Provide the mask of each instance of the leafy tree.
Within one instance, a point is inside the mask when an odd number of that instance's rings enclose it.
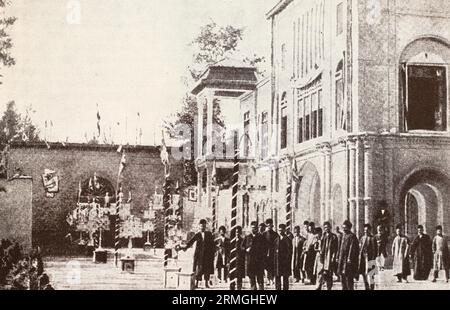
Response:
[[[40,141],[39,132],[37,128],[33,123],[31,118],[31,114],[33,111],[31,107],[27,107],[25,112],[25,116],[22,117],[20,113],[18,113],[16,109],[16,105],[14,101],[11,101],[7,103],[5,112],[0,120],[0,146],[13,142],[36,142]]]
[[[20,136],[20,128],[21,118],[20,114],[16,110],[15,102],[10,100],[7,104],[6,109],[0,121],[0,140],[1,144],[5,144],[11,142],[20,141],[21,137]]]
[[[15,17],[0,17],[0,63],[7,67],[11,66],[15,64],[15,60],[12,56],[10,52],[13,45],[12,40],[8,32],[9,28],[15,23],[16,19]],[[10,4],[10,2],[6,0],[0,0],[0,12],[4,11],[6,6]]]

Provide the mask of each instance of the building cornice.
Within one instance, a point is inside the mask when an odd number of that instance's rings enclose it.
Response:
[[[283,11],[289,4],[293,2],[293,0],[281,0],[267,13],[266,14],[266,18],[269,19],[273,17]]]

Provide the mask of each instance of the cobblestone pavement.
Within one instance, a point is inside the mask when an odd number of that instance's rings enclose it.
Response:
[[[111,252],[107,264],[95,264],[91,258],[81,257],[45,258],[45,267],[46,271],[50,276],[52,283],[56,289],[63,290],[104,290],[108,289],[117,290],[143,290],[164,289],[163,272],[163,260],[160,252],[152,253],[136,252],[134,254],[136,258],[136,266],[135,273],[131,274],[123,272],[114,265]],[[421,282],[413,281],[411,276],[408,283],[397,283],[395,278],[389,269],[376,276],[376,290],[450,290],[450,284],[446,283],[442,274],[437,283],[431,283],[431,281],[425,281]],[[291,283],[291,290],[315,290],[315,286],[310,286],[299,283]],[[215,283],[210,290],[228,290],[228,283],[218,283],[213,279]],[[360,282],[355,285],[358,290],[364,290],[364,284]],[[335,290],[341,290],[341,284],[336,282],[333,288]],[[248,289],[249,285],[246,280],[244,283],[244,289]],[[274,290],[274,287],[266,287],[267,290]],[[199,290],[204,290],[201,282]]]

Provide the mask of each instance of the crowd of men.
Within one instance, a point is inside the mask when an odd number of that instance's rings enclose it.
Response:
[[[39,249],[32,250],[30,254],[25,255],[19,243],[4,239],[0,242],[0,289],[21,290],[53,290],[48,275],[44,273],[44,266]]]
[[[388,252],[389,235],[386,227],[382,225],[376,226],[376,234],[372,234],[372,226],[368,224],[364,225],[364,234],[359,239],[352,231],[352,223],[348,220],[343,223],[342,228],[336,227],[333,233],[331,222],[325,222],[322,227],[316,227],[315,223],[305,221],[302,227],[296,226],[292,234],[285,224],[279,225],[277,233],[274,229],[273,221],[269,219],[264,223],[251,222],[251,233],[244,235],[240,226],[236,227],[236,273],[236,289],[241,290],[244,277],[248,277],[252,290],[264,290],[265,286],[275,287],[276,290],[289,290],[291,276],[296,283],[313,286],[318,290],[326,289],[331,290],[335,282],[341,282],[342,290],[354,290],[356,282],[362,278],[366,290],[375,290],[375,275],[384,271]],[[433,269],[433,282],[437,281],[440,270],[444,270],[447,284],[449,280],[450,258],[447,237],[443,235],[442,226],[437,227],[434,239],[424,233],[424,226],[418,225],[417,235],[412,242],[403,234],[402,225],[397,225],[395,232],[395,237],[392,241],[391,253],[393,260],[393,270],[398,282],[408,282],[408,278],[411,274],[411,263],[414,273],[414,279],[418,281],[426,281]],[[196,277],[196,288],[203,279],[207,288],[211,285],[210,276],[216,272],[219,282],[227,280],[230,272],[231,241],[226,235],[226,227],[220,227],[218,238],[214,239],[213,234],[206,230],[207,224],[206,220],[201,220],[199,232],[181,249],[185,250],[196,244],[193,269]]]

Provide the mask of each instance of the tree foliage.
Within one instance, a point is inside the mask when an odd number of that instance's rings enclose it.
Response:
[[[12,40],[8,32],[10,27],[16,22],[16,18],[8,16],[2,16],[0,19],[0,63],[7,67],[15,65],[15,60],[11,54],[11,49],[13,45]],[[0,12],[4,12],[6,6],[10,4],[10,2],[5,0],[0,0]]]
[[[31,107],[27,107],[24,116],[17,112],[15,101],[11,101],[7,103],[5,112],[4,113],[0,120],[0,146],[13,142],[36,142],[40,141],[39,132],[37,128],[33,123],[31,118],[31,114],[33,111]]]
[[[263,77],[264,73],[258,66],[265,62],[265,58],[254,54],[250,56],[242,56],[239,52],[238,48],[244,37],[244,33],[245,29],[232,26],[220,26],[213,21],[200,28],[199,34],[192,40],[191,45],[195,51],[192,62],[188,67],[189,76],[186,80],[187,87],[191,87],[197,81],[208,66],[228,57],[233,58],[240,58],[245,63],[256,67],[259,74]],[[197,176],[195,168],[194,159],[193,146],[195,142],[195,120],[198,113],[198,107],[197,98],[188,92],[183,99],[180,111],[171,116],[170,120],[165,121],[164,126],[169,136],[175,139],[180,138],[179,134],[176,129],[178,125],[190,126],[191,134],[191,160],[185,161],[185,185],[195,185],[197,182]],[[219,98],[213,104],[213,122],[225,129],[225,125],[221,115],[220,104]]]

